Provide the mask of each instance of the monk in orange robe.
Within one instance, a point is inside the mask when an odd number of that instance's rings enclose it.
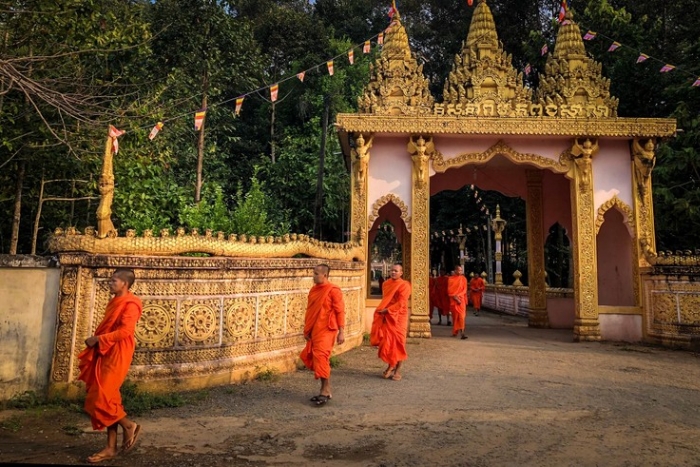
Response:
[[[446,322],[447,325],[451,325],[450,317],[449,302],[449,297],[447,291],[447,286],[449,275],[445,270],[442,275],[437,279],[437,286],[439,314],[439,320],[438,324],[442,324],[442,317],[445,316]]]
[[[477,274],[471,279],[469,286],[472,304],[475,310],[475,315],[478,316],[481,306],[483,295],[485,288],[485,283],[483,279]]]
[[[135,350],[135,326],[142,313],[142,301],[129,291],[135,280],[134,272],[130,269],[116,269],[109,282],[110,292],[115,295],[108,303],[104,317],[96,329],[95,334],[84,341],[88,347],[79,354],[79,380],[85,381],[87,393],[84,408],[91,418],[93,429],[100,430],[107,427],[107,448],[87,458],[88,463],[97,463],[114,458],[118,454],[117,445],[118,426],[122,427],[123,433],[122,452],[128,452],[135,446],[141,430],[141,426],[128,419],[122,403],[120,388],[126,378]]]
[[[370,337],[370,344],[378,347],[378,356],[388,365],[383,374],[383,378],[398,381],[402,379],[400,372],[401,366],[407,357],[406,346],[406,339],[408,319],[408,302],[411,292],[411,286],[409,282],[402,279],[403,270],[401,265],[395,264],[391,271],[391,278],[383,283],[383,297],[374,314]]]
[[[340,345],[344,343],[345,312],[342,292],[338,286],[328,281],[330,267],[325,264],[315,266],[313,274],[314,285],[309,292],[303,333],[306,340],[306,345],[300,356],[306,367],[314,371],[315,379],[321,379],[321,386],[319,394],[310,399],[317,406],[322,406],[332,398],[330,380],[330,358],[333,346],[336,341]]]
[[[467,339],[465,332],[465,327],[467,300],[467,282],[466,278],[463,274],[463,270],[461,266],[457,266],[453,275],[448,278],[448,293],[450,300],[450,309],[453,319],[453,331],[452,335],[456,336],[461,333],[461,339]]]

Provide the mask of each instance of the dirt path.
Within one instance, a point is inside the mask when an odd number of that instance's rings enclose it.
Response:
[[[446,326],[433,326],[434,339],[411,341],[403,382],[385,381],[379,376],[384,367],[373,348],[361,347],[341,356],[342,365],[333,371],[334,399],[322,408],[311,407],[308,399],[319,388],[308,371],[279,376],[278,380],[210,390],[202,402],[175,409],[157,410],[136,420],[145,427],[142,440],[134,452],[103,465],[264,466],[467,466],[632,466],[647,465],[700,466],[700,358],[696,354],[640,346],[571,343],[571,331],[529,329],[521,319],[484,313],[479,317],[468,317],[468,341],[452,339]],[[66,428],[75,423],[86,430],[90,424],[83,415],[52,411],[24,413],[14,418],[21,428],[0,431],[0,462],[79,464],[104,443],[104,434],[77,434]],[[14,414],[0,412],[6,420]]]

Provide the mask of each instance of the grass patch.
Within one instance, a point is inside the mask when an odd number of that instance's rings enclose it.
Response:
[[[343,363],[343,361],[337,356],[331,356],[330,359],[330,367],[334,369],[337,368],[339,368]]]
[[[14,433],[18,432],[22,427],[22,420],[19,415],[15,415],[1,422],[0,423],[0,429]]]
[[[188,399],[192,400],[194,398],[185,398],[182,394],[176,393],[156,394],[138,390],[136,383],[126,381],[121,388],[121,393],[125,411],[131,415],[139,415],[154,409],[180,407],[188,403]]]
[[[276,369],[272,368],[266,368],[264,369],[256,368],[256,373],[255,380],[262,382],[273,382],[278,380],[279,376]]]
[[[369,346],[370,344],[370,333],[364,333],[363,335],[362,344],[366,346]]]
[[[78,427],[75,425],[66,425],[61,428],[62,431],[67,434],[71,436],[79,436],[82,434],[82,430]]]

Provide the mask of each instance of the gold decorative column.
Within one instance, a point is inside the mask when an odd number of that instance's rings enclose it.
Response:
[[[365,258],[369,263],[371,260],[371,251],[369,251],[368,236],[368,212],[367,189],[367,178],[369,166],[370,150],[372,146],[373,136],[369,135],[357,134],[355,141],[355,147],[351,150],[352,157],[351,161],[352,165],[351,192],[351,240],[358,242],[365,247],[366,254]]]
[[[403,229],[402,234],[402,263],[404,278],[411,278],[411,273],[411,233],[407,229]]]
[[[631,148],[633,159],[633,178],[636,189],[636,194],[634,198],[636,218],[636,227],[639,238],[639,247],[641,251],[643,260],[648,264],[645,258],[656,256],[654,222],[653,205],[651,185],[651,174],[656,163],[655,148],[655,143],[653,139],[642,140],[635,138],[631,144]]]
[[[410,235],[411,254],[410,252],[411,270],[412,298],[411,315],[409,321],[409,337],[431,337],[431,329],[428,315],[429,307],[429,290],[428,286],[430,269],[429,256],[429,203],[430,199],[429,180],[429,163],[431,154],[435,151],[432,138],[425,139],[421,136],[410,138],[408,145],[408,151],[411,155],[413,164],[412,209],[412,231]]]
[[[527,224],[528,267],[529,305],[530,309],[529,316],[529,326],[543,328],[549,327],[546,297],[544,240],[543,188],[542,181],[543,176],[541,170],[526,170],[527,182],[527,200],[526,204]]]
[[[111,220],[111,209],[114,193],[115,182],[113,168],[113,148],[115,137],[111,126],[106,141],[105,146],[102,170],[99,182],[100,201],[96,212],[97,224],[97,238],[117,237],[117,232]]]
[[[598,291],[596,237],[594,199],[592,176],[592,157],[598,150],[598,139],[587,139],[582,143],[575,138],[571,152],[571,157],[573,161],[571,190],[573,247],[575,311],[574,332],[574,341],[597,341],[601,340],[598,314]]]

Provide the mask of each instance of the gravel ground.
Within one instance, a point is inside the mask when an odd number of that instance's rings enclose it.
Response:
[[[384,367],[372,347],[360,347],[340,356],[340,366],[333,370],[333,399],[324,407],[312,407],[307,398],[317,393],[318,384],[308,370],[282,375],[270,380],[207,390],[198,401],[179,408],[156,410],[134,419],[143,426],[141,441],[133,451],[102,465],[253,466],[476,466],[700,466],[700,357],[696,354],[637,345],[573,343],[571,331],[529,329],[523,319],[482,312],[481,317],[468,316],[468,341],[451,338],[449,327],[433,325],[433,339],[409,340],[409,355],[402,381],[383,380],[380,375]],[[62,409],[0,412],[0,462],[78,465],[105,443],[105,435],[92,433],[86,416]]]

